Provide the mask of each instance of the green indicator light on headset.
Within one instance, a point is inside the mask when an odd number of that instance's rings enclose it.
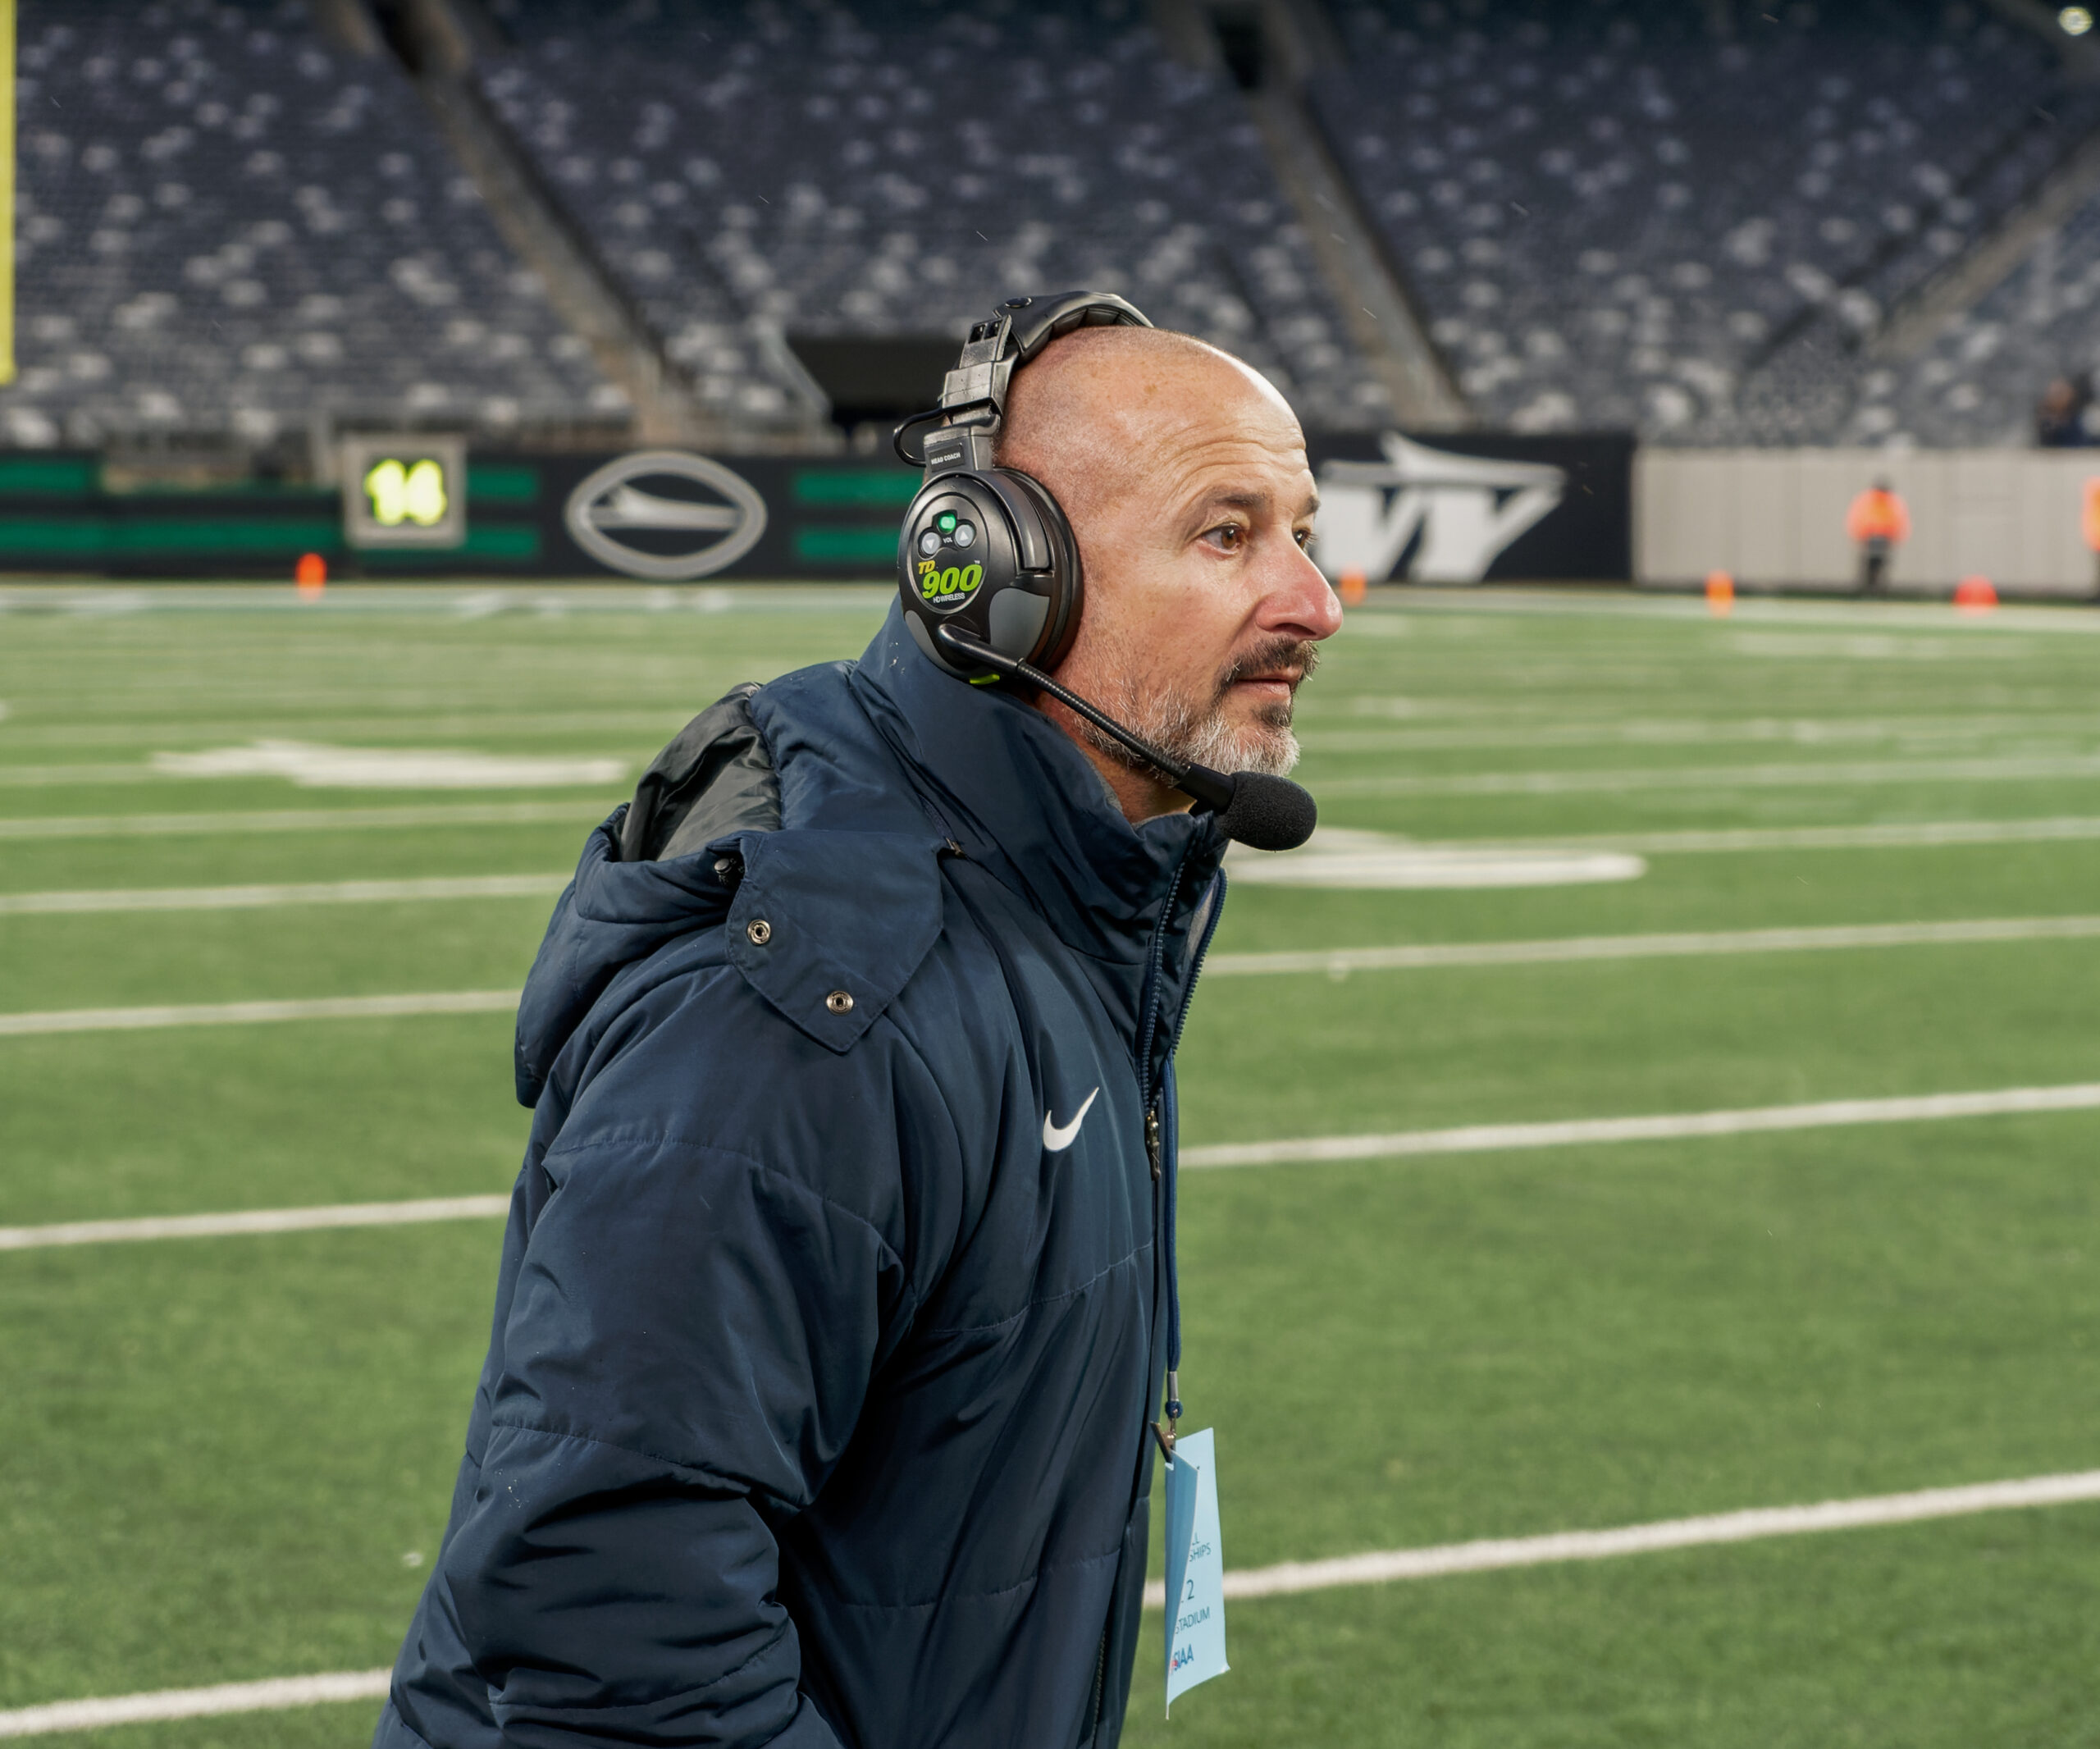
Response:
[[[944,512],[936,517],[936,524],[943,533],[952,533],[955,528],[957,518],[953,512]]]

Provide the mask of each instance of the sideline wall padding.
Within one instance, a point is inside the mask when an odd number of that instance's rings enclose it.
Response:
[[[1877,478],[1887,478],[1908,505],[1913,534],[1895,556],[1889,578],[1894,589],[1944,592],[1965,575],[1982,574],[2002,590],[2081,596],[2094,594],[2098,562],[2082,537],[2083,495],[2088,480],[2100,480],[2100,450],[1676,450],[1644,449],[1635,459],[1635,576],[1641,583],[1682,586],[1723,569],[1744,587],[1850,588],[1857,576],[1857,555],[1844,532],[1845,514],[1855,495]]]

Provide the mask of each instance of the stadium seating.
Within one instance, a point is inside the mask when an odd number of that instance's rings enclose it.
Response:
[[[1482,421],[1521,430],[1631,427],[1661,442],[1996,442],[2023,438],[2043,385],[2095,364],[2081,316],[2100,279],[2100,211],[2090,211],[1913,365],[1876,363],[1863,345],[1883,313],[1967,248],[2100,125],[2100,89],[2066,84],[2045,43],[1979,8],[1871,0],[1766,9],[1664,0],[1332,0],[1346,62],[1312,75],[1312,107]],[[1386,422],[1386,393],[1354,348],[1239,95],[1221,75],[1178,65],[1143,22],[1139,0],[1057,0],[979,9],[879,0],[810,7],[689,0],[489,0],[509,46],[486,53],[473,74],[546,187],[714,413],[737,429],[808,424],[808,385],[783,337],[951,335],[1015,288],[1085,284],[1124,290],[1162,321],[1215,339],[1269,372],[1312,426],[1349,430]],[[605,430],[627,420],[627,404],[505,245],[395,59],[331,47],[295,0],[25,0],[21,31],[18,381],[0,392],[0,443],[24,447],[173,436],[264,446],[312,421],[431,420],[490,432]],[[998,112],[981,99],[996,66]]]
[[[1565,6],[1412,5],[1393,0],[1341,10],[1351,64],[1315,80],[1321,121],[1412,283],[1467,394],[1488,420],[1524,429],[1632,426],[1660,441],[1832,441],[1851,417],[1857,339],[1892,301],[1955,255],[2100,121],[2100,95],[2064,86],[2045,43],[1972,7],[1930,9],[1877,0],[1815,7],[1706,8],[1645,0]],[[1740,18],[1732,39],[1709,30],[1716,10]],[[1938,441],[1982,435],[1954,422]]]
[[[2053,378],[2087,379],[2100,367],[2100,343],[2096,343],[2096,299],[2100,299],[2100,199],[2088,203],[2014,275],[1947,327],[1920,358],[1899,364],[1870,365],[1861,372],[1859,395],[1843,435],[1847,441],[1942,446],[1975,442],[2018,444],[2033,441],[2038,395]],[[2088,424],[2087,441],[2100,437]]]
[[[223,0],[98,0],[92,6],[27,0],[20,23],[19,377],[0,394],[0,440],[12,446],[97,445],[114,438],[220,437],[251,448],[305,429],[311,418],[444,420],[498,430],[623,422],[626,404],[502,244],[473,187],[453,165],[407,79],[390,57],[346,55],[324,46],[299,5],[228,4]]]
[[[1353,352],[1237,92],[1219,77],[1176,66],[1119,0],[1067,0],[1001,9],[929,8],[874,0],[806,11],[673,1],[613,8],[577,0],[514,0],[493,8],[518,47],[483,68],[484,89],[713,408],[753,418],[774,415],[792,391],[779,335],[954,334],[1016,289],[1085,285],[1125,292],[1158,321],[1212,338],[1268,371],[1311,423],[1357,427],[1381,420],[1389,403]]]

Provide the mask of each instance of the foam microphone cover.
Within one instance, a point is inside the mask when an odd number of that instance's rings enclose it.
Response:
[[[1309,840],[1317,823],[1317,802],[1308,790],[1283,778],[1252,772],[1235,774],[1230,801],[1220,814],[1220,824],[1228,837],[1255,849],[1274,852],[1296,849]]]

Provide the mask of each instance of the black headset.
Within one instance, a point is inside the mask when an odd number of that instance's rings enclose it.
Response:
[[[901,458],[924,469],[924,481],[906,511],[898,542],[898,580],[907,623],[923,653],[949,673],[978,681],[992,678],[991,670],[964,657],[936,632],[948,628],[1016,660],[1049,669],[1063,659],[1078,631],[1084,601],[1084,575],[1078,548],[1065,514],[1048,488],[1023,472],[994,464],[1011,376],[1057,338],[1084,325],[1152,326],[1134,306],[1114,295],[1078,291],[1011,299],[972,328],[956,367],[946,374],[939,407],[899,426],[894,443]],[[924,434],[917,454],[908,445],[917,432]]]
[[[897,580],[906,623],[922,652],[943,671],[978,685],[1009,679],[1049,694],[1112,737],[1195,800],[1217,812],[1227,834],[1260,849],[1294,849],[1310,837],[1317,815],[1312,797],[1288,780],[1253,772],[1227,775],[1169,757],[1044,673],[1062,661],[1079,630],[1085,594],[1080,549],[1061,506],[1041,482],[994,461],[1011,375],[1057,338],[1084,326],[1153,326],[1130,303],[1112,294],[1076,291],[1012,299],[972,327],[956,366],[946,374],[938,408],[906,420],[894,432],[895,450],[906,463],[924,468],[924,481],[905,513],[897,551]]]

